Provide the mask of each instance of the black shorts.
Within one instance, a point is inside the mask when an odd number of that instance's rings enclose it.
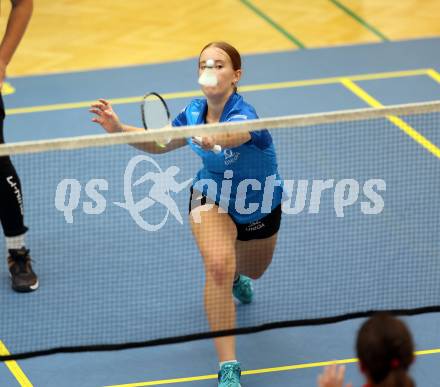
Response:
[[[281,220],[281,203],[268,214],[259,220],[244,224],[238,223],[230,216],[236,227],[237,231],[237,240],[243,241],[247,241],[255,239],[263,239],[271,237],[279,231]],[[195,191],[192,186],[190,190],[189,213],[200,205],[213,204],[219,207],[219,204],[206,197],[207,196],[196,190]]]

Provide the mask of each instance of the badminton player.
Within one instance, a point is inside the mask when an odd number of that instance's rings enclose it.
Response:
[[[270,133],[265,130],[203,137],[197,142],[190,138],[173,140],[164,147],[151,142],[136,147],[152,153],[163,153],[188,145],[203,160],[203,167],[197,174],[192,184],[189,208],[192,231],[205,265],[205,310],[212,331],[235,329],[235,306],[232,295],[243,304],[251,303],[253,296],[252,279],[259,279],[271,263],[281,219],[281,199],[282,189],[279,184],[274,186],[268,210],[262,212],[263,188],[247,187],[246,200],[238,193],[239,183],[247,179],[253,179],[257,186],[263,187],[267,177],[274,176],[277,182],[281,181],[278,174],[275,150]],[[237,85],[242,74],[240,53],[226,42],[213,42],[204,47],[199,57],[199,76],[204,76],[208,62],[216,80],[216,85],[203,85],[202,90],[206,98],[193,100],[173,121],[173,126],[181,126],[246,120],[258,118],[254,108],[237,93]],[[219,360],[219,387],[240,387],[241,368],[236,356],[234,336],[214,338]],[[108,132],[141,131],[145,129],[122,124],[109,103],[104,100],[100,100],[89,109],[94,115],[93,121],[98,123]],[[217,189],[207,189],[202,183],[207,180],[214,181]],[[224,180],[231,184],[230,194],[221,189]],[[221,153],[212,152],[214,145],[219,145],[222,149]],[[250,211],[250,203],[261,204],[254,211]]]

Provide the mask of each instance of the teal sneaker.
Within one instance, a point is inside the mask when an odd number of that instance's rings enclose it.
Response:
[[[235,281],[233,285],[233,296],[243,304],[248,304],[252,302],[253,295],[253,291],[252,280],[248,277],[243,275],[239,275],[239,278]]]
[[[241,373],[240,363],[236,362],[227,363],[223,364],[218,374],[218,387],[241,387],[240,381]]]

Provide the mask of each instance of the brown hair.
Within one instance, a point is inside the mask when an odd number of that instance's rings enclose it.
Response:
[[[365,322],[359,330],[356,347],[358,357],[362,367],[376,387],[416,387],[408,373],[408,370],[414,358],[414,346],[410,331],[402,321],[386,313],[380,313],[375,315]]]
[[[222,50],[227,53],[231,60],[232,64],[234,70],[238,70],[241,69],[241,57],[237,49],[228,43],[227,42],[219,41],[209,42],[205,47],[204,46],[200,53],[199,58],[205,49],[212,47],[218,48]]]
[[[199,63],[200,61],[200,57],[204,50],[210,47],[213,47],[218,48],[224,51],[228,55],[231,60],[232,66],[234,71],[242,69],[241,68],[242,63],[241,61],[241,57],[237,49],[228,43],[223,41],[215,41],[207,44],[201,51],[199,55]],[[234,85],[234,90],[237,91],[237,87],[238,86]]]

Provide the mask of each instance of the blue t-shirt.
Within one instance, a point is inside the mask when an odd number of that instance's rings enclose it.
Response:
[[[202,169],[198,171],[193,183],[193,187],[202,192],[217,203],[228,212],[235,221],[242,224],[255,221],[265,216],[281,203],[282,191],[282,181],[278,173],[276,155],[271,135],[267,130],[250,131],[251,139],[247,142],[235,148],[223,148],[221,153],[216,154],[212,151],[206,151],[189,138],[187,141],[192,150],[201,157],[203,164]],[[234,92],[226,103],[219,122],[226,122],[239,121],[258,118],[254,108],[243,100],[242,96]],[[173,121],[172,126],[187,126],[204,124],[207,111],[207,99],[194,99]]]

